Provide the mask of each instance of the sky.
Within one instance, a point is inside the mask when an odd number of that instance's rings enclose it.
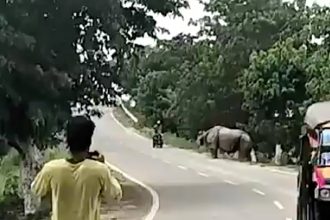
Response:
[[[165,17],[160,15],[153,15],[157,22],[157,26],[163,27],[169,30],[170,34],[158,34],[158,38],[163,39],[169,39],[174,36],[178,35],[180,33],[188,33],[195,34],[199,31],[199,27],[193,26],[189,26],[188,23],[190,19],[196,20],[203,17],[206,13],[202,10],[204,9],[203,5],[199,3],[199,0],[188,0],[190,7],[189,9],[185,9],[181,10],[183,18],[173,18],[173,16],[169,16]],[[155,45],[155,41],[151,38],[146,36],[147,37],[141,38],[136,40],[136,43],[143,45]],[[321,5],[330,5],[330,0],[307,0],[307,4],[311,5],[315,2]]]

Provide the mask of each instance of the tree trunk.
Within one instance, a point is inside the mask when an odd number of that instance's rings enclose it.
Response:
[[[275,151],[275,155],[274,160],[275,164],[279,166],[280,164],[281,166],[281,159],[283,150],[282,149],[280,144],[276,144]]]
[[[20,172],[21,180],[21,188],[22,197],[24,200],[24,212],[26,216],[31,214],[35,214],[38,208],[40,203],[40,199],[34,196],[31,191],[31,185],[37,173],[41,168],[43,161],[43,157],[41,153],[37,147],[35,145],[31,144],[26,144],[26,146],[22,149],[26,149],[24,156],[20,164],[21,168],[20,167],[21,174]]]
[[[258,163],[257,158],[256,152],[253,148],[250,153],[251,162],[253,163],[257,163],[257,161]]]

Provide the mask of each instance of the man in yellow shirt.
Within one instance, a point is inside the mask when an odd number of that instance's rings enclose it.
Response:
[[[41,198],[45,197],[47,194],[51,194],[52,202],[52,220],[100,220],[100,213],[101,199],[109,200],[110,198],[118,200],[122,199],[122,191],[119,183],[111,174],[110,169],[103,163],[94,159],[88,159],[92,157],[89,152],[95,127],[95,125],[89,118],[82,116],[75,116],[69,122],[67,128],[67,143],[72,156],[70,159],[60,159],[51,161],[45,164],[41,171],[38,174],[32,184],[32,191]]]

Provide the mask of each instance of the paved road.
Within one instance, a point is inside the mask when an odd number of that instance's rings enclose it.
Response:
[[[110,162],[117,166],[130,175],[150,186],[158,193],[160,200],[160,207],[154,220],[208,220],[214,219],[243,220],[247,219],[260,220],[284,220],[295,219],[296,177],[292,174],[248,164],[239,163],[234,161],[218,160],[213,160],[202,154],[174,148],[167,148],[155,150],[151,148],[151,141],[135,135],[132,131],[119,126],[110,114],[106,114],[103,118],[96,120],[96,126],[94,146],[111,158]]]

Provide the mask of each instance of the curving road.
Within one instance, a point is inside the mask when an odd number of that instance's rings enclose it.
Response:
[[[240,163],[234,161],[220,160],[212,160],[205,155],[169,147],[155,150],[151,148],[151,141],[138,135],[122,126],[112,117],[111,113],[107,113],[100,119],[95,120],[96,124],[94,143],[95,148],[106,154],[110,158],[110,162],[132,176],[153,188],[159,196],[160,207],[154,219],[159,220],[216,220],[220,219],[237,220],[251,219],[256,220],[295,220],[296,178],[294,173]]]

